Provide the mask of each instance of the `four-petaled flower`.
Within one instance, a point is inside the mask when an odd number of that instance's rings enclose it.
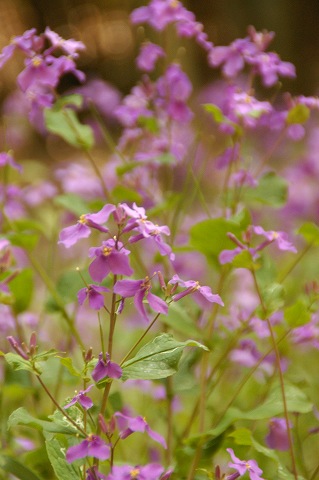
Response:
[[[87,396],[85,394],[90,391],[93,386],[94,385],[90,385],[89,387],[84,390],[79,391],[72,399],[68,404],[64,406],[64,409],[66,409],[74,405],[76,404],[74,403],[79,403],[83,408],[87,410],[93,406],[93,401]]]
[[[115,211],[116,209],[115,205],[107,204],[98,212],[93,214],[82,214],[76,224],[65,228],[60,232],[59,242],[57,243],[63,244],[67,248],[68,248],[75,244],[80,239],[89,237],[91,233],[91,227],[105,233],[109,231],[108,228],[102,226],[108,219],[111,213]]]
[[[104,298],[102,294],[103,292],[107,292],[111,291],[107,288],[102,286],[98,286],[90,284],[86,287],[82,288],[77,295],[79,304],[82,305],[87,298],[91,309],[98,310],[104,307]]]
[[[89,249],[89,257],[95,257],[95,258],[89,267],[89,273],[94,281],[100,282],[111,272],[115,275],[125,275],[129,276],[134,272],[131,268],[127,257],[130,253],[130,251],[124,248],[122,243],[114,239],[110,239],[102,242],[102,247],[94,247]]]
[[[213,294],[210,287],[206,286],[201,286],[198,281],[191,280],[187,281],[183,281],[176,273],[168,283],[174,285],[180,285],[187,288],[185,290],[172,296],[173,301],[177,301],[187,295],[192,294],[199,295],[199,297],[203,296],[202,297],[209,302],[218,304],[224,306],[223,302],[218,294]]]
[[[90,434],[79,444],[71,447],[67,449],[66,456],[66,460],[70,463],[74,462],[74,461],[88,456],[97,458],[100,460],[105,460],[109,458],[111,454],[111,450],[110,446],[103,441],[98,435]]]
[[[265,480],[260,476],[263,472],[258,466],[257,462],[254,460],[249,460],[247,461],[238,459],[235,455],[233,449],[227,447],[227,451],[231,457],[233,462],[229,462],[228,467],[237,470],[238,474],[239,474],[237,478],[244,475],[247,471],[251,480]]]
[[[290,251],[294,253],[298,252],[297,251],[293,244],[288,240],[288,237],[286,233],[281,231],[266,231],[260,226],[253,226],[252,228],[254,232],[258,235],[262,235],[268,240],[267,245],[273,242],[275,242],[279,250],[286,251]],[[257,249],[258,250],[262,249],[260,245]]]
[[[172,469],[164,473],[164,469],[160,464],[153,463],[143,466],[133,466],[129,465],[117,466],[113,466],[111,473],[107,476],[107,480],[166,480],[172,475]]]
[[[99,359],[92,373],[92,377],[95,382],[98,382],[106,377],[115,378],[120,378],[122,375],[122,370],[120,366],[114,362],[111,361],[108,352],[106,355],[106,359],[104,358],[103,353],[99,353]]]
[[[152,430],[149,426],[144,418],[140,416],[132,417],[125,415],[120,412],[116,412],[114,415],[116,418],[120,431],[120,437],[123,439],[127,438],[130,435],[135,432],[142,432],[142,433],[146,432],[150,438],[159,443],[165,448],[167,448],[166,443],[163,437],[158,433]]]
[[[145,279],[139,280],[120,280],[115,284],[114,288],[114,292],[120,295],[124,298],[134,297],[134,303],[138,311],[145,320],[148,321],[148,318],[144,307],[143,300],[146,298],[150,306],[154,311],[159,313],[166,314],[168,313],[168,307],[165,301],[150,292],[151,287],[151,283],[149,277],[145,277]]]

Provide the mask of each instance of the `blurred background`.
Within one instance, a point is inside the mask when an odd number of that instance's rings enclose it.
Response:
[[[154,34],[143,29],[132,29],[129,22],[129,13],[138,6],[145,5],[147,1],[135,0],[0,0],[0,50],[7,44],[12,36],[21,34],[27,29],[34,27],[41,33],[47,25],[65,38],[71,37],[84,42],[87,47],[79,62],[81,68],[90,76],[98,76],[116,85],[123,94],[127,93],[139,77],[139,72],[135,69],[134,59],[140,40]],[[319,12],[319,0],[183,0],[184,5],[195,13],[198,20],[203,23],[211,41],[218,45],[228,44],[236,38],[246,36],[247,25],[254,25],[257,30],[264,29],[275,31],[276,37],[270,49],[277,51],[283,60],[294,62],[297,69],[297,79],[289,82],[289,90],[295,94],[313,95],[319,92],[319,36],[318,32]],[[193,82],[197,88],[210,82],[215,74],[207,68],[205,56],[196,46],[191,45],[187,51],[187,61]],[[13,59],[1,72],[0,79],[1,98],[3,98],[15,85],[15,79],[21,64]]]

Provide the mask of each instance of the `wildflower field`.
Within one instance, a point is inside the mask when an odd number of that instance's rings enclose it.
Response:
[[[86,76],[78,64],[87,47],[81,40],[65,39],[48,26],[42,33],[33,28],[13,38],[0,54],[0,69],[5,70],[17,56],[20,60],[17,87],[3,103],[1,127],[3,134],[0,157],[0,368],[1,480],[236,480],[319,480],[319,403],[318,399],[319,297],[319,125],[319,98],[288,93],[281,84],[292,85],[298,71],[271,48],[275,33],[247,26],[247,35],[226,46],[213,44],[194,14],[178,0],[152,0],[130,12],[130,23],[140,45],[135,64],[140,78],[129,94],[122,96],[116,86]],[[204,56],[213,79],[200,93],[193,87],[186,66],[190,48]],[[14,153],[32,129],[46,147],[37,160]],[[74,78],[74,88],[62,88],[66,76]]]

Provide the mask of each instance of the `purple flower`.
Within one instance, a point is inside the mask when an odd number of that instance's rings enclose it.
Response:
[[[82,390],[77,393],[76,394],[68,404],[64,406],[64,410],[72,406],[76,403],[79,403],[83,408],[87,410],[93,406],[93,401],[87,396],[85,394],[90,391],[93,386],[94,385],[90,385],[86,390]]]
[[[262,78],[263,85],[267,87],[270,87],[276,84],[279,76],[287,77],[291,78],[295,78],[296,74],[294,65],[289,62],[283,62],[277,54],[273,52],[262,52],[257,55],[247,59],[247,63],[253,65],[254,69],[254,73],[259,74]]]
[[[258,466],[257,462],[254,460],[249,460],[247,461],[238,459],[235,455],[233,449],[229,448],[226,448],[227,452],[229,453],[231,457],[233,462],[228,463],[228,467],[237,470],[239,476],[243,476],[247,471],[251,480],[265,480],[259,475],[263,473],[261,469]]]
[[[15,36],[12,40],[10,44],[4,47],[0,55],[0,69],[11,57],[16,49],[20,49],[26,54],[30,56],[34,54],[35,49],[37,50],[42,47],[43,43],[43,39],[42,39],[36,35],[36,28],[31,29],[26,31],[20,36]]]
[[[185,22],[194,21],[194,14],[186,10],[180,1],[176,0],[152,0],[148,6],[138,8],[134,10],[131,15],[131,20],[133,24],[147,23],[157,30],[160,31],[164,30],[168,24],[176,22]]]
[[[108,477],[100,472],[98,471],[96,466],[93,466],[86,471],[86,480],[108,480]]]
[[[5,152],[1,152],[0,155],[0,168],[8,165],[17,170],[21,173],[22,169],[22,166],[15,162],[15,161],[10,153]]]
[[[258,101],[255,97],[250,95],[245,92],[235,92],[231,100],[229,105],[230,111],[231,116],[235,115],[235,119],[243,121],[244,126],[252,128],[255,127],[260,117],[265,114],[269,114],[272,110],[272,107],[270,103],[266,101]]]
[[[77,294],[79,305],[83,305],[84,301],[88,298],[89,305],[91,309],[98,310],[104,307],[104,297],[101,292],[107,292],[111,291],[107,288],[102,286],[98,286],[90,284],[86,287],[82,288]]]
[[[165,56],[164,50],[159,46],[150,42],[143,45],[142,46],[139,54],[136,60],[137,65],[139,69],[143,71],[150,72],[153,70],[158,59]]]
[[[105,233],[109,231],[106,227],[102,227],[103,223],[107,222],[111,213],[115,211],[116,209],[115,205],[107,204],[100,211],[93,214],[83,214],[79,219],[76,225],[73,225],[64,229],[60,232],[60,239],[58,243],[62,243],[67,248],[68,248],[75,244],[79,239],[83,238],[87,238],[91,233],[91,227]]]
[[[159,443],[164,447],[162,448],[167,448],[166,442],[162,436],[156,432],[151,429],[144,418],[140,416],[132,417],[125,415],[120,412],[117,412],[113,415],[116,417],[117,421],[120,431],[120,437],[123,439],[127,438],[130,435],[135,432],[139,432],[143,433],[146,432],[150,438]]]
[[[145,320],[148,321],[148,318],[142,301],[146,298],[150,306],[154,311],[159,313],[166,314],[168,313],[168,307],[165,301],[150,292],[151,287],[151,283],[149,277],[145,277],[145,279],[141,280],[120,280],[115,284],[114,288],[114,292],[120,295],[124,298],[134,297],[134,303],[138,311]]]
[[[106,354],[106,359],[104,358],[103,353],[99,353],[99,359],[92,373],[92,377],[95,382],[98,382],[103,379],[107,377],[112,378],[120,378],[122,375],[122,370],[120,366],[114,362],[111,361],[109,354]]]
[[[222,65],[222,71],[227,78],[233,78],[237,76],[240,71],[244,68],[246,59],[250,58],[258,52],[256,45],[248,38],[237,39],[228,46],[213,47],[208,56],[209,62],[212,67],[217,67]]]
[[[171,470],[164,473],[164,469],[160,464],[152,463],[144,466],[132,466],[128,465],[120,466],[113,466],[111,473],[107,476],[107,480],[165,480],[169,478],[172,472]]]
[[[111,454],[111,450],[109,445],[104,442],[99,436],[93,434],[89,434],[88,437],[79,444],[71,447],[67,449],[66,455],[66,459],[70,464],[76,460],[89,456],[97,458],[100,460],[105,460],[109,458]]]
[[[157,106],[163,110],[174,120],[185,123],[191,120],[193,115],[186,103],[190,96],[192,91],[192,85],[187,75],[182,70],[178,64],[172,63],[167,69],[164,75],[158,79],[156,86],[157,86],[158,97],[155,101]]]
[[[213,294],[210,287],[206,286],[201,286],[198,281],[191,280],[187,281],[183,281],[176,273],[168,283],[174,285],[180,285],[187,288],[185,290],[172,296],[173,301],[177,301],[185,296],[189,294],[195,293],[199,293],[203,298],[209,302],[213,303],[217,303],[222,306],[225,306],[218,294]]]
[[[297,252],[296,248],[292,244],[292,243],[288,241],[286,233],[281,231],[266,231],[260,226],[252,226],[253,231],[258,235],[262,235],[268,240],[267,244],[275,242],[279,250],[288,251],[295,253]],[[258,251],[265,246],[262,244],[255,250]]]
[[[130,253],[130,251],[124,248],[122,243],[113,239],[109,239],[109,240],[102,242],[102,247],[94,247],[89,249],[89,257],[95,257],[95,258],[89,267],[89,273],[94,281],[100,282],[111,272],[115,275],[125,275],[129,276],[134,272],[131,268],[127,257]]]
[[[72,39],[65,40],[61,37],[55,32],[48,27],[47,26],[44,32],[44,36],[51,42],[52,46],[49,50],[51,51],[59,48],[67,55],[69,55],[73,58],[77,58],[79,56],[78,51],[85,50],[85,45],[81,41],[77,41]]]
[[[289,450],[289,439],[287,429],[287,423],[285,418],[272,418],[269,423],[269,432],[265,440],[266,443],[269,448],[278,450],[283,451]],[[291,424],[290,427],[291,429]]]

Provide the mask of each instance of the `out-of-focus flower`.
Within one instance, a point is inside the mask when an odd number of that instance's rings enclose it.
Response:
[[[0,155],[0,168],[8,165],[17,170],[21,173],[22,169],[22,166],[16,162],[11,154],[7,152],[1,152]]]
[[[272,418],[269,423],[269,432],[266,437],[265,441],[268,447],[277,450],[284,451],[289,449],[289,439],[287,429],[287,423],[285,418]]]
[[[149,42],[142,45],[140,52],[136,60],[137,65],[139,69],[146,72],[150,72],[153,70],[158,59],[162,57],[165,57],[165,53],[163,49],[159,45]]]

